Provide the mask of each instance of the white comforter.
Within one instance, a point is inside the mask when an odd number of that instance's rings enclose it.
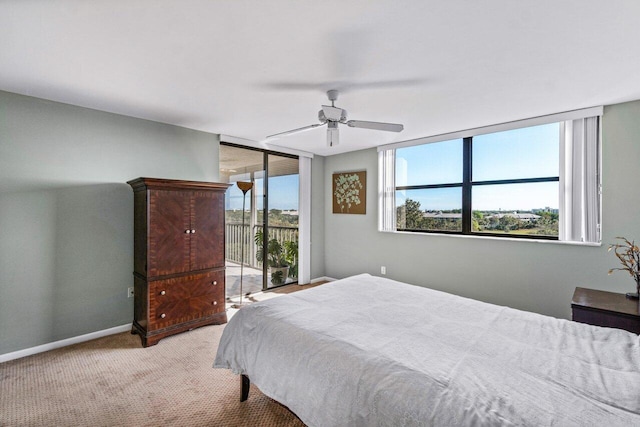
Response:
[[[465,426],[469,425],[594,426],[640,426],[640,339],[638,335],[615,329],[596,327],[489,304],[395,281],[363,274],[251,305],[241,309],[229,322],[222,336],[214,366],[247,375],[262,392],[287,406],[308,426]]]

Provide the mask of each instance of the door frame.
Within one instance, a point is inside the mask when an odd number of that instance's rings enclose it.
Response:
[[[298,281],[281,285],[268,287],[269,280],[266,263],[263,263],[263,280],[262,287],[263,291],[290,284],[310,284],[310,249],[311,179],[311,154],[288,149],[284,151],[264,148],[264,144],[252,144],[245,140],[241,142],[228,140],[235,138],[227,137],[220,140],[220,145],[261,152],[263,154],[264,180],[263,226],[268,223],[269,204],[268,199],[268,183],[269,173],[268,156],[273,155],[281,157],[286,157],[298,160],[299,193],[298,202]],[[268,239],[263,239],[263,253],[266,253]]]

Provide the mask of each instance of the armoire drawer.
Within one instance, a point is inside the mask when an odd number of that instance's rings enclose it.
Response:
[[[184,276],[182,277],[162,280],[150,282],[149,293],[149,299],[150,307],[152,307],[172,301],[176,301],[188,299],[191,295],[190,288],[192,284],[192,280],[193,276]]]
[[[190,286],[190,296],[192,297],[215,294],[216,295],[222,295],[224,298],[225,280],[225,270],[218,270],[216,271],[212,271],[195,277]]]
[[[190,298],[189,302],[191,311],[199,313],[203,316],[205,316],[225,311],[225,300],[223,295],[210,294],[208,295],[198,296]]]
[[[154,307],[150,308],[148,327],[150,331],[164,328],[198,319],[225,311],[225,301],[223,296],[211,294],[181,300],[171,301],[167,301]]]
[[[150,283],[150,291],[149,295],[150,305],[161,304],[167,301],[172,301],[186,299],[193,297],[213,294],[224,296],[225,273],[223,269],[200,274],[192,274],[174,278],[154,281]]]
[[[150,307],[149,313],[148,330],[152,331],[153,330],[160,329],[191,320],[192,317],[188,298],[184,299],[178,300],[168,300]]]
[[[190,321],[205,316],[225,311],[224,281],[225,275],[223,269],[200,274],[192,274],[173,278],[154,281],[150,283],[149,302],[149,316],[148,329],[153,330],[165,328],[177,324]]]

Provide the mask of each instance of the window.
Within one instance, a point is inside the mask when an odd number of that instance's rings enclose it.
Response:
[[[599,243],[600,184],[599,161],[599,119],[601,109],[589,109],[587,113],[600,113],[595,116],[574,118],[577,112],[568,113],[569,118],[559,115],[451,134],[454,138],[439,137],[403,142],[380,148],[380,230],[528,238]]]
[[[397,226],[398,230],[410,230],[449,231],[458,232],[462,231],[462,213],[463,143],[461,139],[425,145],[420,145],[396,150],[396,192]]]

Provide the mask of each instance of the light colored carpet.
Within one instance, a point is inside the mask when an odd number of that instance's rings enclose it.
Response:
[[[305,426],[287,408],[268,398],[252,385],[247,402],[239,402],[240,378],[227,370],[211,368],[224,325],[215,325],[201,328],[161,340],[156,346],[142,349],[139,336],[122,333],[0,364],[0,426],[279,426]],[[261,299],[275,297],[273,293],[265,293]],[[291,288],[278,293],[286,293],[303,287]]]

